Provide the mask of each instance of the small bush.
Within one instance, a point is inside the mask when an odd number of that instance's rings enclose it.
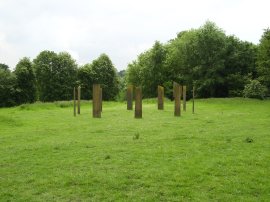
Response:
[[[121,102],[127,101],[126,100],[126,90],[121,90],[116,97],[116,101]]]
[[[247,84],[244,89],[243,92],[244,97],[249,98],[264,99],[265,96],[267,91],[267,88],[261,84],[258,80],[251,80],[250,83]]]

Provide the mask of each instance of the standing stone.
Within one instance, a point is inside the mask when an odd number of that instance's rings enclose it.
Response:
[[[195,97],[195,88],[193,85],[193,91],[192,95],[193,93],[192,104],[193,102],[192,107],[192,112],[194,115],[195,109],[195,105],[194,101]]]
[[[160,86],[158,86],[158,110],[163,110],[164,108],[164,87]]]
[[[177,82],[173,82],[173,98],[175,98],[175,89],[178,84]]]
[[[100,88],[100,110],[102,113],[102,105],[103,107],[102,98],[102,88]]]
[[[175,105],[174,112],[174,116],[181,116],[181,98],[180,94],[181,96],[180,86],[177,82],[174,86],[174,95]]]
[[[100,84],[93,84],[93,103],[92,101],[93,109],[93,118],[101,118],[100,103]]]
[[[135,94],[135,118],[142,118],[142,92],[141,87],[136,87]]]
[[[76,116],[76,89],[74,86],[73,95],[73,102],[74,112],[74,116]]]
[[[183,95],[183,86],[181,85],[179,85],[180,95],[180,102],[179,100],[180,106],[180,117],[181,115],[181,108],[182,110],[181,105],[182,103],[181,102]]]
[[[183,110],[186,111],[186,86],[183,86]]]
[[[129,85],[127,88],[127,96],[126,94],[127,98],[127,110],[132,110],[133,108],[133,85]]]
[[[78,98],[77,104],[78,106],[77,113],[80,114],[80,104],[81,92],[81,88],[82,87],[78,86],[78,96],[77,100]]]

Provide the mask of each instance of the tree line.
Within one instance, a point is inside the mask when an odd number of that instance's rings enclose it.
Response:
[[[117,98],[124,99],[126,85],[131,84],[142,87],[144,97],[156,97],[158,85],[164,86],[166,97],[172,98],[173,81],[190,87],[195,85],[197,97],[205,98],[210,97],[230,97],[241,96],[259,98],[263,98],[270,95],[270,29],[265,29],[258,45],[245,41],[243,41],[234,36],[226,35],[224,31],[215,25],[215,23],[207,21],[204,25],[197,29],[192,29],[178,33],[176,37],[163,44],[157,41],[154,44],[150,49],[140,54],[137,59],[128,64],[127,70],[117,72],[111,60],[106,54],[102,54],[96,59],[89,63],[79,67],[75,60],[67,52],[56,53],[52,51],[43,51],[32,61],[26,57],[20,60],[12,72],[6,64],[0,64],[0,106],[2,107],[34,102],[38,100],[45,102],[49,101],[68,100],[72,99],[72,88],[80,85],[82,89],[82,99],[92,99],[92,84],[96,83],[100,83],[103,90],[103,99],[108,100],[113,100]]]
[[[193,29],[178,33],[176,38],[170,40],[164,44],[156,41],[152,48],[140,54],[137,59],[128,65],[126,76],[126,82],[129,83],[142,86],[143,92],[145,97],[152,97],[156,96],[156,89],[158,84],[164,86],[167,97],[172,97],[172,90],[173,80],[183,85],[191,86],[195,86],[197,96],[202,98],[213,97],[231,97],[242,96],[262,98],[269,94],[270,84],[270,29],[265,30],[258,45],[246,41],[242,41],[234,36],[227,36],[224,31],[215,25],[215,23],[207,21],[204,25],[197,29]]]
[[[103,89],[103,100],[111,100],[116,98],[119,90],[119,80],[117,74],[117,72],[110,59],[106,54],[102,54],[96,59],[91,62],[93,63],[86,64],[81,67],[79,67],[74,59],[72,59],[71,55],[65,52],[58,53],[58,54],[52,51],[43,51],[32,61],[26,57],[20,60],[16,66],[14,71],[12,73],[6,64],[0,64],[0,106],[5,107],[17,105],[24,103],[32,103],[38,100],[43,102],[47,102],[63,100],[71,100],[73,95],[73,87],[81,86],[82,92],[82,99],[92,99],[92,85],[95,83],[100,83]]]

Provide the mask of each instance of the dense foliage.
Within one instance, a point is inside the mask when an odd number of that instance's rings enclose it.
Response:
[[[82,90],[82,97],[83,99],[87,99],[92,98],[92,85],[95,84],[101,84],[102,90],[102,95],[104,100],[111,100],[115,99],[119,91],[119,83],[117,73],[109,57],[105,54],[101,54],[99,57],[90,64],[87,64],[80,68],[79,67],[78,73],[78,77]]]
[[[268,87],[268,94],[270,94],[270,53],[270,29],[266,29],[264,32],[259,44],[258,49],[257,68],[259,79],[262,83]]]
[[[91,67],[92,67],[93,81],[94,83],[98,83],[101,84],[102,90],[102,96],[104,100],[107,100],[114,99],[118,93],[118,84],[119,82],[117,76],[117,72],[112,63],[109,57],[105,54],[101,54],[97,59],[93,61]]]
[[[73,97],[73,88],[76,87],[81,86],[82,99],[92,99],[92,85],[95,83],[100,83],[103,89],[103,100],[111,100],[115,99],[119,91],[119,81],[117,73],[109,57],[105,54],[101,54],[100,57],[95,60],[90,64],[83,65],[82,67],[78,68],[75,60],[66,52],[56,53],[55,52],[46,50],[41,52],[32,62],[29,58],[24,58],[19,61],[13,73],[11,72],[8,66],[4,64],[0,64],[0,107],[12,106],[24,103],[31,103],[37,100],[46,101],[71,100]]]
[[[12,106],[16,104],[14,97],[16,93],[16,86],[15,88],[16,82],[16,78],[14,74],[11,73],[7,65],[3,64],[0,64],[0,107],[7,107]]]
[[[176,37],[163,44],[158,41],[148,50],[140,54],[137,59],[129,63],[126,71],[120,71],[118,74],[110,58],[106,54],[102,54],[96,59],[89,63],[79,67],[74,59],[67,52],[56,53],[52,51],[43,51],[32,61],[27,58],[21,59],[12,73],[6,64],[0,64],[0,106],[11,106],[23,103],[31,103],[37,100],[44,101],[70,100],[73,96],[73,88],[81,86],[81,93],[82,99],[92,99],[92,85],[95,83],[100,83],[103,89],[103,100],[125,99],[125,89],[128,84],[142,87],[144,97],[156,97],[158,84],[165,87],[165,96],[172,99],[172,90],[173,80],[188,87],[188,96],[191,96],[191,87],[195,85],[196,91],[196,96],[201,98],[212,97],[229,97],[242,96],[260,98],[260,99],[270,95],[270,29],[265,30],[258,45],[243,41],[234,36],[227,36],[223,30],[218,27],[212,22],[207,21],[204,25],[198,28],[180,32]],[[259,88],[260,92],[256,92]]]
[[[17,90],[17,94],[16,96],[17,100],[15,101],[19,104],[24,103],[33,103],[36,99],[36,80],[34,72],[32,63],[29,58],[22,58],[16,66],[14,73],[15,73],[17,80],[16,86]]]
[[[181,84],[185,84],[190,87],[196,85],[197,97],[217,97],[242,96],[243,90],[249,79],[256,78],[256,60],[257,48],[254,44],[240,40],[233,36],[228,36],[212,22],[206,22],[203,26],[198,29],[194,29],[187,31],[180,32],[175,39],[170,40],[167,44],[162,44],[156,41],[151,49],[139,55],[137,59],[128,65],[127,74],[127,82],[136,85],[142,86],[145,97],[152,97],[156,96],[156,85],[163,85],[168,97],[172,97],[172,82],[175,81]]]
[[[57,54],[51,51],[42,51],[34,60],[34,66],[36,73],[39,96],[39,100],[43,101],[67,100],[72,99],[72,95],[73,91],[72,90],[75,85],[76,80],[77,76],[77,65],[75,61],[71,57],[68,53],[61,53]]]
[[[267,91],[267,88],[261,84],[258,80],[251,80],[245,87],[243,92],[244,96],[244,97],[251,98],[264,99],[265,96]]]
[[[81,87],[81,98],[84,99],[88,99],[92,98],[92,86],[94,82],[93,81],[93,76],[91,64],[87,64],[78,69],[78,76],[79,84]]]

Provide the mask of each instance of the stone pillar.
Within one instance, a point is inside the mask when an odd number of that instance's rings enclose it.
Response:
[[[136,87],[135,94],[135,118],[142,118],[142,92],[141,87]]]
[[[126,94],[127,102],[127,110],[132,110],[133,108],[133,85],[129,85],[127,88],[127,96]]]
[[[183,86],[183,111],[186,111],[186,86]]]
[[[174,116],[181,116],[181,94],[180,85],[177,83],[175,83],[174,88],[174,97],[175,103],[174,112]]]
[[[93,99],[92,103],[93,111],[93,118],[101,118],[101,113],[100,108],[101,110],[100,103],[100,92],[101,94],[100,90],[101,92],[100,88],[100,84],[93,84]]]
[[[160,86],[158,86],[158,110],[163,110],[164,108],[164,87]]]
[[[193,85],[193,91],[192,92],[193,96],[192,101],[193,105],[192,103],[192,112],[194,115],[195,111],[195,105],[194,101],[195,97],[195,88]]]
[[[73,109],[74,115],[75,117],[76,115],[76,89],[74,86],[73,93],[73,105],[74,111]]]
[[[81,88],[82,87],[78,86],[78,95],[77,100],[78,98],[77,105],[78,105],[77,108],[77,113],[80,114],[80,106],[81,92]]]
[[[102,112],[102,105],[103,107],[102,98],[103,100],[102,95],[102,88],[100,88],[100,112]]]
[[[180,85],[176,82],[173,82],[173,98],[175,98],[175,89],[177,85]]]

